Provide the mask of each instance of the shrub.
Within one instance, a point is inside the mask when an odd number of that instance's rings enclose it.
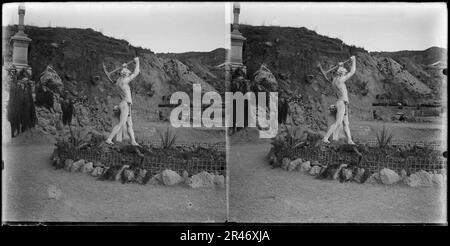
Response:
[[[87,139],[86,132],[79,129],[75,129],[69,128],[70,130],[70,135],[66,140],[64,137],[58,138],[57,137],[55,145],[57,146],[58,151],[67,151],[84,148],[88,145],[90,140],[86,141]]]
[[[391,144],[393,138],[393,134],[383,125],[383,126],[382,130],[377,132],[377,137],[378,147],[381,148],[385,148]]]
[[[354,84],[354,86],[353,91],[362,95],[365,96],[367,95],[369,91],[368,82],[366,81],[356,81]]]
[[[287,150],[294,149],[303,144],[304,144],[306,139],[298,136],[298,132],[301,129],[292,127],[290,128],[285,126],[282,130],[282,131],[278,136],[273,139],[271,143],[273,147],[271,151],[276,155],[281,151],[283,150]],[[304,134],[300,135],[304,137]]]
[[[168,127],[165,132],[166,133],[163,133],[158,130],[158,133],[162,143],[161,147],[164,149],[169,149],[175,144],[177,137],[177,135],[172,133],[170,130],[170,128]]]
[[[153,83],[149,82],[145,82],[144,84],[143,82],[143,86],[144,92],[147,96],[152,97],[154,94],[155,93],[153,87]]]
[[[297,138],[297,132],[300,130],[297,128],[290,127],[292,128],[286,128],[286,134],[285,139],[287,144],[290,148],[294,148],[296,147],[302,142],[301,139]]]

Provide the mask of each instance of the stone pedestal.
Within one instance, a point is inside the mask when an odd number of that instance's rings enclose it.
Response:
[[[235,70],[239,68],[246,74],[246,67],[243,63],[242,54],[244,41],[247,39],[239,32],[234,30],[231,34],[231,50],[228,50],[227,53],[226,62],[217,66],[217,67],[221,67],[225,69],[226,73],[226,79],[230,79],[231,74],[233,74]]]
[[[226,62],[217,66],[225,69],[225,77],[226,81],[231,81],[231,76],[238,68],[242,70],[246,75],[246,68],[243,63],[242,55],[243,51],[243,45],[246,39],[239,31],[239,21],[240,7],[239,3],[233,3],[233,12],[234,16],[231,35],[230,34],[231,40],[231,49],[227,51]]]
[[[231,66],[231,67],[232,72],[235,68],[241,68],[245,71],[246,70],[243,64],[242,59],[242,55],[243,45],[246,39],[239,31],[239,24],[240,4],[238,3],[234,3],[233,6],[233,12],[234,16],[233,23],[233,29],[231,33],[231,50],[229,60],[228,60]]]
[[[28,47],[31,41],[31,39],[27,37],[26,33],[21,33],[20,31],[14,35],[11,39],[11,41],[13,44],[13,57],[12,61],[14,66],[15,66],[18,71],[25,69],[31,74],[31,69],[28,64]]]
[[[231,47],[230,62],[232,66],[236,66],[243,67],[242,56],[243,45],[246,38],[242,36],[242,34],[236,30],[234,30],[231,34]]]
[[[21,4],[18,9],[19,20],[18,27],[18,32],[10,39],[13,44],[13,64],[16,68],[18,72],[23,69],[26,69],[31,76],[31,69],[28,64],[28,46],[32,40],[25,34],[24,15],[25,17],[25,5]]]

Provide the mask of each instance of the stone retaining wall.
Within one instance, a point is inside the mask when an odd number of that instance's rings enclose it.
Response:
[[[305,149],[293,149],[280,154],[281,156],[290,158],[292,160],[300,158],[312,161],[317,161],[325,165],[340,163],[359,163],[358,166],[371,170],[373,172],[377,172],[384,168],[388,168],[399,172],[404,169],[409,173],[412,173],[423,170],[428,172],[437,173],[446,173],[447,165],[447,161],[444,157],[422,158],[401,158],[381,156],[371,157],[367,158],[363,156],[359,162],[359,156],[353,153],[339,152],[340,153],[332,152],[323,152],[318,149],[317,150]]]

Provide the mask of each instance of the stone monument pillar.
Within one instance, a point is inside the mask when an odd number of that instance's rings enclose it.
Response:
[[[12,41],[12,64],[15,68],[17,75],[21,70],[25,69],[31,77],[31,68],[28,64],[28,49],[29,45],[32,40],[28,38],[24,31],[25,29],[24,23],[25,7],[23,4],[20,4],[18,8],[19,20],[18,27],[18,31],[15,35],[11,37],[10,45]],[[11,83],[17,83],[12,79],[8,81],[3,81],[2,86],[2,143],[10,143],[12,135],[11,132],[11,126],[7,118],[8,111],[7,106],[9,102],[10,95],[10,91]],[[33,90],[34,86],[34,82],[28,81],[31,85]],[[3,73],[8,73],[8,71],[3,67]]]
[[[233,16],[234,14],[233,23],[233,32],[239,33],[239,20],[240,8],[240,4],[238,3],[234,3],[233,6]]]
[[[221,64],[216,66],[217,68],[221,68],[225,70],[225,81],[231,81],[232,75],[238,68],[246,75],[246,68],[243,62],[242,58],[243,44],[246,39],[239,31],[239,21],[240,7],[239,3],[233,3],[233,12],[234,16],[233,21],[232,30],[230,34],[231,40],[231,49],[226,51],[226,57],[225,62]]]
[[[26,69],[31,76],[31,68],[28,64],[28,46],[32,40],[26,35],[24,31],[25,30],[24,23],[25,7],[22,3],[18,8],[19,19],[18,28],[18,32],[11,38],[11,42],[13,42],[13,57],[12,62],[18,71],[24,69]]]
[[[242,62],[242,50],[244,42],[246,39],[239,31],[239,21],[240,7],[239,3],[234,3],[233,6],[233,12],[234,16],[233,23],[233,29],[231,33],[231,48],[230,61],[232,69],[233,70],[238,67],[243,69],[245,72],[245,67]]]

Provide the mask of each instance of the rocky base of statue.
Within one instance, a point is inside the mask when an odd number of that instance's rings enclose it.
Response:
[[[429,147],[413,145],[400,146],[396,145],[380,146],[357,143],[348,145],[344,140],[325,143],[321,140],[321,135],[301,128],[285,128],[272,142],[272,147],[267,156],[268,161],[272,168],[281,168],[287,171],[307,172],[311,175],[321,179],[338,180],[342,182],[393,184],[402,182],[410,186],[430,186],[434,184],[441,186],[446,178],[446,160],[441,151]]]
[[[136,183],[144,185],[185,186],[192,188],[225,188],[225,176],[220,174],[204,171],[197,173],[189,173],[188,171],[184,170],[180,172],[168,168],[154,173],[149,169],[135,165],[131,165],[127,164],[121,165],[108,166],[101,162],[97,161],[91,161],[84,159],[73,159],[60,157],[56,151],[52,157],[53,166],[57,169],[63,169],[70,172],[77,172],[84,173],[103,181],[118,181],[123,184],[132,183]]]
[[[105,143],[105,136],[86,131],[74,131],[69,138],[62,138],[58,139],[52,158],[54,169],[64,169],[71,172],[80,172],[87,173],[101,180],[121,181],[122,183],[159,184],[170,186],[183,184],[193,188],[202,187],[224,187],[226,171],[226,151],[218,150],[216,145],[206,146],[187,145],[179,146],[161,146],[160,143],[150,145],[134,146],[124,142],[111,145]]]
[[[429,186],[443,187],[447,181],[447,176],[445,172],[418,170],[409,172],[405,169],[396,170],[385,167],[378,170],[374,170],[368,167],[357,166],[359,165],[355,162],[345,162],[341,161],[340,164],[329,164],[327,165],[317,160],[305,158],[295,158],[293,159],[286,157],[282,159],[280,168],[290,172],[296,172],[308,174],[320,180],[335,180],[341,182],[353,182],[361,184],[365,183],[370,184],[377,184],[388,185],[401,184],[413,187],[431,187]],[[277,157],[271,156],[269,160],[271,162]]]

